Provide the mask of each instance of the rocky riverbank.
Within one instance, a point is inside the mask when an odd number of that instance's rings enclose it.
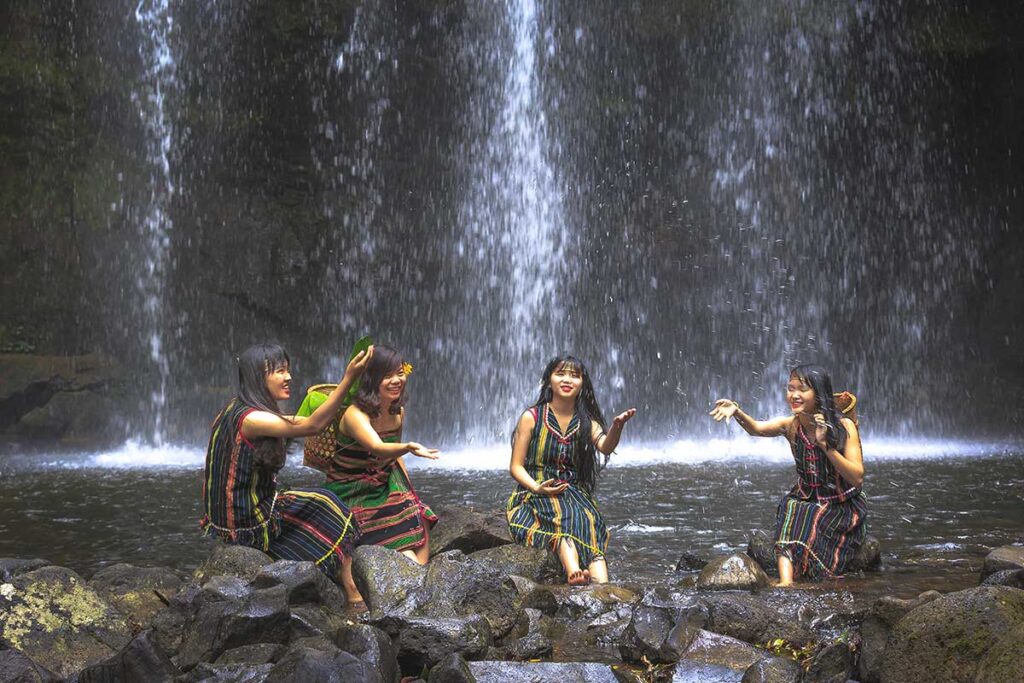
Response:
[[[943,595],[932,590],[908,601],[885,596],[864,609],[845,591],[823,591],[812,585],[775,590],[759,563],[764,537],[754,533],[748,553],[709,559],[684,555],[675,585],[644,586],[625,583],[568,588],[548,553],[512,545],[500,519],[463,509],[450,509],[435,530],[433,561],[423,568],[399,554],[375,546],[357,549],[353,572],[369,607],[364,613],[348,608],[339,589],[310,563],[276,562],[249,548],[216,545],[207,561],[186,578],[168,569],[113,565],[87,579],[42,560],[0,559],[0,681],[358,681],[394,683],[408,677],[439,683],[462,681],[765,681],[1024,681],[1024,544],[998,548],[988,556],[977,587]],[[877,542],[861,559],[866,569],[877,566]]]

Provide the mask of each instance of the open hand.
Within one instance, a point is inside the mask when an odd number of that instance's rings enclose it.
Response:
[[[351,379],[354,379],[362,375],[374,353],[374,346],[370,345],[367,349],[356,354],[349,362],[345,371],[345,375]]]
[[[728,420],[734,416],[739,407],[737,403],[729,399],[720,399],[716,401],[712,410],[709,414],[716,421]]]
[[[630,408],[616,416],[614,418],[612,422],[612,428],[621,429],[637,412],[635,408]]]
[[[426,447],[421,444],[414,442],[409,442],[407,445],[409,453],[416,456],[434,460],[439,458],[439,449],[431,449]]]
[[[557,495],[559,494],[568,488],[568,482],[557,479],[549,479],[540,483],[538,489],[533,493],[536,495]]]

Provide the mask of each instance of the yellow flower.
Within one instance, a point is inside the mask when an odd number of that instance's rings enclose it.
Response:
[[[412,364],[407,362],[403,362],[401,369],[402,374],[407,376],[412,374],[413,368]]]

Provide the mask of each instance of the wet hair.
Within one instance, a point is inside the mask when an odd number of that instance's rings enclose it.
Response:
[[[817,405],[817,411],[824,415],[826,423],[831,427],[827,430],[826,441],[829,446],[843,452],[845,448],[847,437],[847,431],[841,421],[842,414],[836,406],[831,379],[826,370],[821,366],[810,364],[802,364],[791,369],[789,377],[798,379],[811,388],[814,392]]]
[[[561,367],[579,372],[582,380],[581,390],[577,395],[574,408],[579,421],[579,435],[572,456],[578,479],[579,485],[589,493],[595,489],[597,475],[608,462],[607,455],[599,465],[596,448],[591,437],[594,421],[598,424],[603,432],[605,428],[605,420],[595,396],[590,376],[583,362],[572,355],[563,355],[551,359],[544,369],[540,383],[540,393],[533,407],[541,407],[552,400],[553,394],[550,380],[554,372]]]
[[[369,361],[361,379],[359,387],[352,402],[372,418],[378,418],[381,412],[380,385],[385,377],[398,371],[404,363],[404,359],[400,352],[388,345],[375,345],[373,356]],[[399,414],[407,399],[408,394],[406,385],[398,399],[393,402],[389,408],[389,413],[393,415]]]
[[[287,420],[267,388],[267,377],[279,368],[290,365],[290,358],[282,346],[271,343],[252,345],[238,357],[238,389],[237,398],[240,402],[253,409],[278,415],[283,420]],[[280,438],[267,437],[257,439],[255,443],[255,463],[258,468],[271,473],[279,469],[284,465],[286,450],[285,440]]]

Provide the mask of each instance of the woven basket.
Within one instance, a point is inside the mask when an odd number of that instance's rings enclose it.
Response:
[[[844,391],[834,394],[836,405],[844,417],[851,419],[856,424],[858,424],[858,419],[856,413],[857,397],[848,391]]]
[[[326,472],[335,452],[336,446],[337,420],[331,420],[327,427],[315,435],[306,438],[304,442],[303,457],[303,465]],[[336,388],[337,384],[319,384],[308,388],[307,396],[315,392],[329,396]]]

